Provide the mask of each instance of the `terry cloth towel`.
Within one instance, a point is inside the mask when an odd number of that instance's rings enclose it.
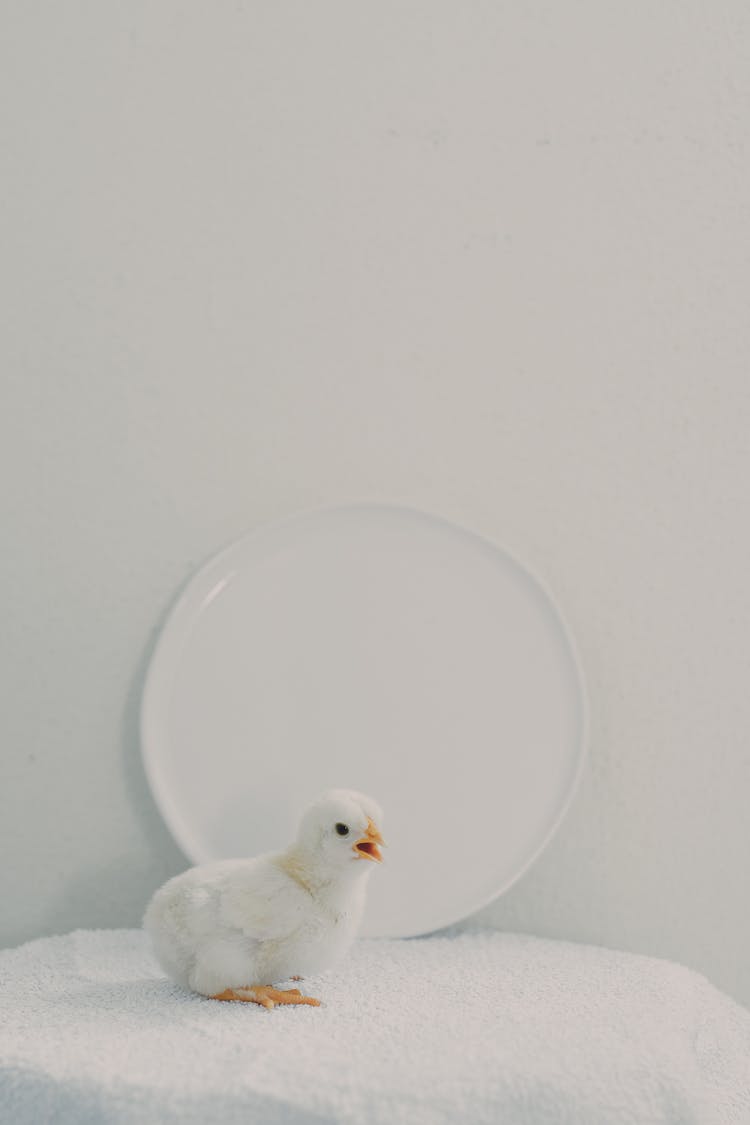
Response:
[[[285,1007],[267,1011],[255,1005],[212,1001],[184,992],[163,977],[140,930],[80,931],[0,952],[0,1121],[5,1125],[98,1125],[105,1123],[231,1125],[341,1122],[374,1125],[454,1123],[525,1125],[750,1125],[750,1014],[696,973],[671,962],[523,935],[480,932],[409,940],[361,940],[340,969],[303,982],[302,990],[323,1000],[324,1007]]]

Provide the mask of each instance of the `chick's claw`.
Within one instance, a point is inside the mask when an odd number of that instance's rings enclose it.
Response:
[[[303,996],[298,989],[282,990],[275,989],[271,986],[253,986],[248,988],[226,989],[221,993],[213,995],[212,999],[227,1001],[238,1001],[255,1003],[269,1010],[278,1005],[299,1005],[320,1006],[320,1001],[314,998]]]
[[[277,1004],[284,1005],[299,1005],[320,1006],[321,1001],[312,997],[303,996],[299,989],[279,990],[269,986],[256,986],[247,990],[238,990],[246,994],[241,997],[261,1004],[265,1007],[271,1008]]]

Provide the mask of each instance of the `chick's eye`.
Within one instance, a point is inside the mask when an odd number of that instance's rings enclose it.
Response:
[[[348,836],[350,829],[346,824],[340,822],[335,824],[335,828],[336,832],[341,836]]]

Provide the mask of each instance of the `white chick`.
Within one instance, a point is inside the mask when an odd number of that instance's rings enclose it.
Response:
[[[298,989],[277,990],[272,983],[298,978],[330,968],[344,953],[354,938],[364,910],[367,879],[373,861],[380,862],[382,811],[376,802],[359,792],[331,789],[304,813],[295,842],[281,853],[207,863],[192,868],[166,882],[154,895],[143,918],[160,965],[177,984],[213,999],[249,1001],[271,1009],[276,1004],[320,1004],[319,1000],[301,995]]]

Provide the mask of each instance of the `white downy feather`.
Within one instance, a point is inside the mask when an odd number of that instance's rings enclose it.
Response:
[[[375,801],[353,790],[332,790],[317,801],[304,815],[296,841],[283,853],[219,861],[194,867],[168,881],[154,894],[143,919],[161,967],[178,984],[209,997],[228,989],[283,982],[291,977],[315,974],[335,964],[353,941],[364,911],[367,876],[374,864],[355,851],[352,843],[366,833],[369,821],[381,826],[383,814]],[[338,835],[336,824],[349,828],[346,836]]]

